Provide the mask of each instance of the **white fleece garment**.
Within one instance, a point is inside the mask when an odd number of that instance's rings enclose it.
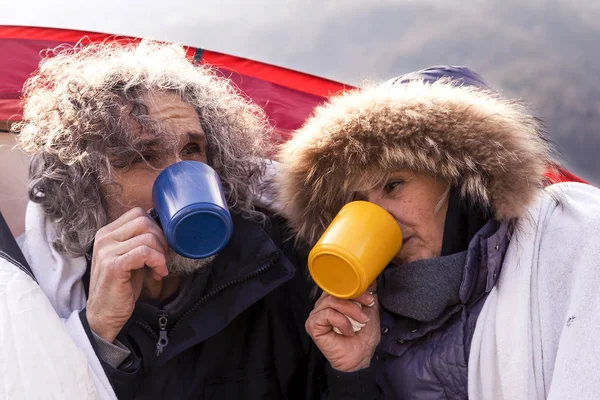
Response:
[[[80,399],[84,400],[102,398],[110,399],[115,397],[98,395],[104,390],[97,391],[94,378],[85,355],[71,338],[68,329],[54,311],[40,287],[26,274],[5,259],[0,258],[0,341],[1,345],[0,368],[0,400],[29,399]]]
[[[529,217],[521,218],[508,248],[498,283],[490,293],[478,319],[471,347],[468,370],[469,398],[481,400],[523,400],[527,399],[572,400],[596,399],[600,397],[600,296],[600,190],[592,186],[576,183],[563,183],[549,186],[536,204],[529,208]]]
[[[116,399],[114,392],[86,334],[78,314],[85,307],[86,297],[81,279],[86,269],[86,261],[84,257],[73,259],[64,257],[51,247],[56,237],[54,226],[45,216],[41,207],[37,204],[30,202],[27,208],[25,234],[17,239],[22,251],[39,283],[39,287],[25,274],[20,272],[31,281],[29,286],[22,287],[21,303],[10,303],[14,314],[31,314],[15,333],[14,341],[22,341],[23,352],[19,362],[24,358],[31,363],[42,364],[41,358],[48,359],[48,364],[58,366],[63,362],[72,359],[79,365],[77,371],[73,367],[64,371],[75,380],[81,370],[86,371],[95,388],[95,397],[66,397],[47,390],[42,385],[36,390],[43,390],[44,396],[27,398],[83,398]],[[14,290],[8,300],[13,299],[20,291]],[[31,301],[37,308],[26,306],[27,301]],[[28,331],[35,337],[29,338],[22,331]],[[59,382],[68,386],[69,382],[63,380]],[[27,346],[31,346],[31,351],[26,352]],[[56,326],[60,321],[61,329]],[[82,362],[88,367],[83,369]],[[63,350],[53,350],[61,348],[62,343]]]

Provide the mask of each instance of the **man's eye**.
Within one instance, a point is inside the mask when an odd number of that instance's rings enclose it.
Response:
[[[200,154],[204,153],[200,145],[196,143],[190,143],[183,148],[181,154],[183,156],[188,156],[193,155]]]
[[[150,163],[150,164],[156,161],[156,156],[153,154],[143,154],[139,155],[133,159],[132,164],[145,163]]]

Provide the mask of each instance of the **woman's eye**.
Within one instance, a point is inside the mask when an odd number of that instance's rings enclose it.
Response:
[[[399,180],[393,180],[395,181],[390,181],[384,185],[384,189],[383,187],[384,192],[388,194],[391,193],[403,183],[403,181]]]

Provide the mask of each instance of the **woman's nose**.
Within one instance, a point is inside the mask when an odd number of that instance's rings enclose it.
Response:
[[[373,203],[377,205],[381,205],[380,203],[382,202],[382,198],[381,194],[376,191],[371,191],[365,194],[367,195],[365,196],[367,201]]]
[[[387,211],[391,213],[390,208],[390,202],[385,199],[380,193],[373,191],[368,193],[367,192],[366,200],[379,206]]]

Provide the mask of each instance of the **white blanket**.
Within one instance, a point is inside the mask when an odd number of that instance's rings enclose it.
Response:
[[[31,398],[82,399],[94,398],[103,399],[117,399],[86,334],[78,314],[85,307],[86,299],[81,279],[86,269],[85,258],[70,259],[63,257],[50,246],[56,236],[54,226],[44,215],[40,206],[30,202],[27,210],[25,234],[17,240],[39,283],[39,287],[30,277],[7,262],[0,275],[0,305],[3,309],[0,315],[2,338],[3,357],[0,374],[7,387],[23,390],[15,393],[33,393],[27,396],[9,395],[10,391],[5,391],[9,399]],[[6,356],[4,349],[13,345],[15,352]],[[67,396],[66,392],[85,395]]]
[[[79,349],[71,338],[64,324],[54,311],[41,289],[30,277],[4,258],[0,258],[0,335],[1,351],[0,362],[0,399],[12,400],[21,399],[83,399],[110,398],[98,396],[94,382],[93,374],[89,367],[85,354]]]
[[[600,398],[600,285],[600,190],[591,186],[575,183],[565,183],[550,186],[536,204],[529,209],[529,218],[521,218],[508,248],[498,283],[489,296],[478,319],[472,343],[469,362],[469,398],[475,400],[519,400],[524,399],[579,400]]]

